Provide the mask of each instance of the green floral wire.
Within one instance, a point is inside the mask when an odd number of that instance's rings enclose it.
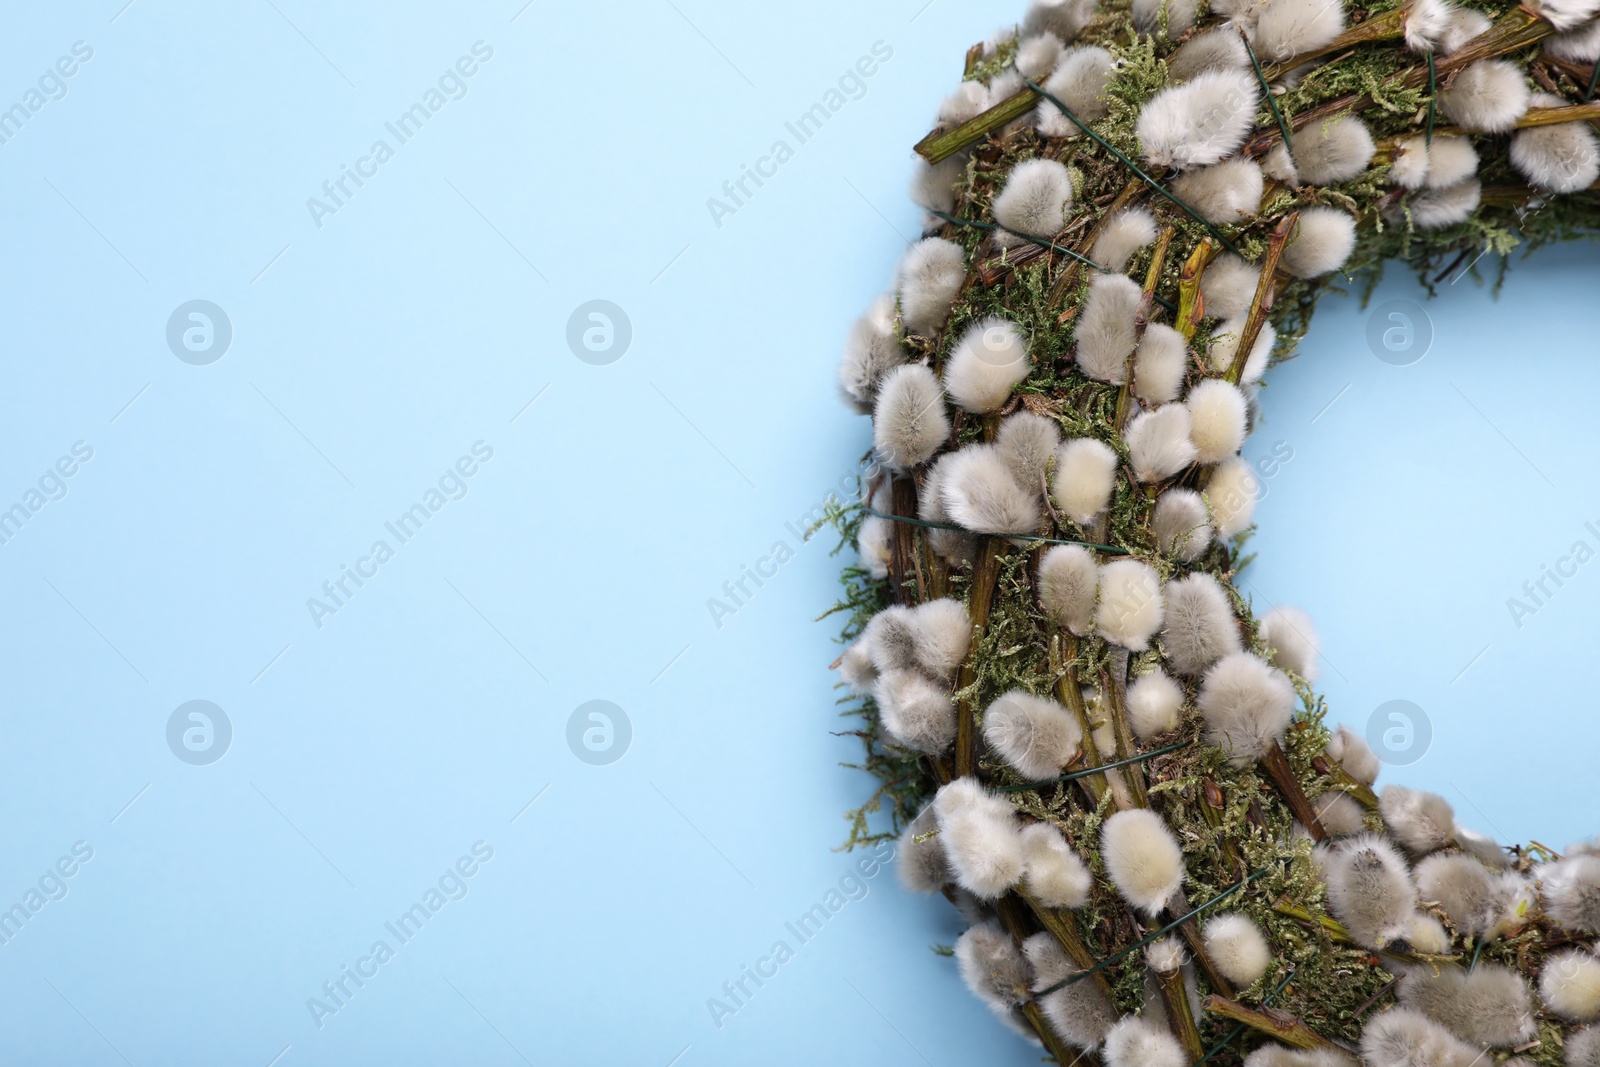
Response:
[[[1054,778],[1017,785],[998,788],[998,792],[1005,793],[1034,790],[1056,784],[1069,782],[1096,774],[1153,758],[1192,746],[1196,742],[1188,740],[1148,752],[1062,775]]]
[[[1125,155],[1097,134],[1058,99],[1032,80],[1025,79],[1024,83],[1051,103],[1093,140],[1126,166],[1155,191],[1170,201],[1203,226],[1229,251],[1244,258],[1239,249],[1222,234],[1215,226],[1201,216],[1182,200],[1165,188]]]
[[[1584,98],[1584,102],[1589,102],[1594,96],[1597,87],[1597,83],[1600,83],[1600,61],[1596,61]]]
[[[1114,554],[1131,555],[1130,551],[1124,548],[1083,541],[1060,539],[1017,533],[988,534],[1010,540],[1026,540],[1040,543],[1083,546]],[[881,512],[871,508],[862,508],[865,514],[912,525],[935,529],[943,529],[967,533],[977,533],[963,527],[951,524],[934,522]]]
[[[1291,131],[1278,106],[1270,85],[1255,53],[1247,37],[1241,27],[1240,36],[1256,74],[1264,91],[1268,105],[1283,138],[1284,150],[1292,156],[1291,143]]]
[[[1061,246],[1049,241],[1031,236],[995,223],[963,219],[938,211],[929,209],[929,213],[949,223],[990,231],[1003,231],[1024,239],[1040,247],[1062,253],[1083,264],[1106,273],[1116,273],[1072,249]],[[1176,306],[1168,300],[1152,293],[1153,299],[1169,311],[1176,312]]]
[[[1271,871],[1272,867],[1266,867],[1248,875],[1239,882],[1221,892],[1216,896],[1150,934],[1084,971],[1080,971],[1042,990],[1036,991],[1033,995],[1034,1001],[1093,975],[1164,936],[1171,931],[1232,894],[1246,887],[1249,883]]]
[[[1427,120],[1425,135],[1425,145],[1431,149],[1431,145],[1435,120],[1435,107],[1437,92],[1435,60],[1433,51],[1430,47],[1426,54],[1429,78],[1429,98]]]

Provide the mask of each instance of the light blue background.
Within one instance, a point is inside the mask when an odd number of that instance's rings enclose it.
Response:
[[[810,621],[832,601],[839,561],[792,530],[857,464],[869,428],[835,403],[832,366],[847,324],[881,288],[919,220],[903,196],[911,145],[995,16],[951,0],[756,8],[699,0],[327,8],[297,0],[212,4],[110,0],[13,11],[0,47],[0,102],[16,100],[79,39],[95,56],[0,152],[5,388],[0,393],[0,501],[9,506],[80,439],[95,456],[0,552],[7,700],[0,788],[0,907],[9,906],[80,839],[95,855],[0,953],[0,1057],[11,1063],[897,1063],[1034,1062],[927,948],[960,931],[947,905],[907,898],[884,872],[719,1030],[705,1005],[851,869],[840,814],[869,791],[832,704],[833,624]],[[1430,711],[1437,738],[1407,779],[1470,798],[1480,828],[1563,840],[1594,830],[1594,730],[1586,686],[1600,563],[1517,631],[1502,602],[1600,514],[1588,474],[1599,430],[1574,401],[1596,385],[1589,299],[1600,274],[1587,247],[1553,253],[1520,270],[1500,304],[1462,282],[1433,307],[1435,350],[1413,368],[1383,366],[1364,348],[1363,311],[1331,300],[1301,360],[1273,374],[1257,449],[1287,439],[1296,457],[1269,485],[1252,591],[1312,609],[1326,636],[1334,714],[1361,723],[1377,702],[1403,695]],[[467,487],[319,630],[305,605],[478,440],[495,450]],[[479,840],[495,857],[320,1030],[305,1006]],[[494,57],[320,229],[305,204],[480,39]],[[181,764],[164,741],[172,709],[197,697],[221,704],[234,724],[231,750],[210,767]],[[570,312],[596,297],[616,301],[633,321],[633,346],[610,367],[579,362],[563,339]],[[589,699],[614,700],[632,720],[632,748],[610,767],[582,764],[566,747],[567,717]],[[190,367],[165,347],[167,316],[195,297],[226,308],[235,338],[219,363]],[[809,144],[783,131],[879,40],[894,56]],[[720,229],[704,202],[782,137],[796,156]],[[705,602],[782,541],[795,557],[718,628]]]

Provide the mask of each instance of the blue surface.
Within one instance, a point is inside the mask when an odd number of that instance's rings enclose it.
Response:
[[[847,324],[880,289],[918,219],[904,197],[910,146],[993,16],[946,0],[755,9],[697,0],[622,5],[484,4],[333,11],[297,0],[218,5],[111,0],[19,10],[0,44],[0,100],[20,100],[79,40],[92,51],[0,148],[3,305],[10,346],[0,404],[0,507],[39,505],[0,547],[8,696],[0,785],[0,907],[38,905],[0,947],[0,1058],[13,1064],[622,1063],[1034,1063],[927,949],[959,932],[949,907],[903,896],[889,873],[833,851],[868,781],[836,765],[855,751],[834,729],[831,626],[810,621],[831,601],[838,561],[795,532],[867,447],[867,424],[836,405],[832,367]],[[1459,784],[1506,833],[1569,835],[1596,828],[1576,785],[1562,808],[1506,784],[1518,756],[1542,796],[1593,749],[1561,735],[1589,722],[1575,667],[1593,628],[1588,572],[1517,632],[1500,602],[1600,512],[1584,478],[1594,427],[1564,414],[1576,389],[1549,381],[1595,374],[1576,331],[1596,279],[1590,251],[1546,255],[1496,307],[1471,290],[1437,306],[1437,350],[1409,369],[1378,365],[1357,341],[1361,312],[1330,302],[1302,361],[1273,375],[1267,429],[1297,449],[1261,511],[1259,594],[1304,603],[1328,634],[1329,690],[1341,715],[1402,695],[1430,709],[1438,738],[1412,778]],[[631,346],[598,366],[568,348],[568,317],[591,300],[614,301],[632,322]],[[193,299],[221,306],[233,335],[220,360],[168,348],[168,317]],[[720,221],[706,204],[781,138],[793,156]],[[573,712],[591,700],[613,701],[632,728],[622,759],[600,764],[606,723]],[[232,728],[225,755],[207,764],[203,721],[173,712],[191,700],[214,702]],[[747,966],[777,971],[718,1026],[708,1005]],[[785,126],[837,87],[840,109],[803,144]],[[771,575],[720,620],[707,607],[749,566]],[[1448,386],[1452,381],[1561,488],[1551,489]],[[433,88],[437,107],[403,139],[387,129]],[[819,902],[838,909],[804,944],[787,927]],[[427,520],[402,538],[387,527],[420,502]],[[840,81],[881,41],[872,76]],[[1356,383],[1314,426],[1308,420],[1347,379]],[[1450,679],[1484,642],[1493,646],[1452,689]],[[1510,390],[1495,359],[1526,368]]]

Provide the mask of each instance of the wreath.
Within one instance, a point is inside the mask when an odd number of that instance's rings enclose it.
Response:
[[[1462,826],[1444,797],[1394,784],[1374,789],[1381,761],[1361,734],[1325,725],[1316,630],[1303,612],[1282,606],[1257,617],[1235,584],[1261,481],[1239,451],[1256,418],[1262,372],[1291,353],[1330,284],[1373,285],[1385,261],[1400,260],[1434,283],[1491,255],[1595,232],[1600,0],[1339,3],[1327,0],[1085,0],[1034,0],[1022,22],[967,52],[963,79],[920,144],[912,196],[928,216],[888,292],[850,329],[839,374],[847,401],[873,418],[873,449],[861,500],[830,515],[860,557],[843,575],[846,648],[836,665],[878,790],[851,818],[851,844],[894,839],[904,886],[950,899],[970,925],[948,952],[975,995],[1059,1062],[1154,1067],[1244,1062],[1254,1067],[1472,1067],[1477,1063],[1600,1067],[1600,845],[1505,845]]]

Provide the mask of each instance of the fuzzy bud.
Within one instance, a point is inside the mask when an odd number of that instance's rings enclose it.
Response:
[[[990,317],[973,324],[963,335],[948,359],[944,374],[944,387],[956,404],[974,414],[987,414],[998,410],[1010,397],[1012,389],[1026,377],[1030,369],[1026,343],[1015,325],[997,317]]]
[[[1054,503],[1073,522],[1083,527],[1107,508],[1114,488],[1118,461],[1115,452],[1101,441],[1091,438],[1077,438],[1064,443],[1057,452],[1051,490]]]
[[[1449,844],[1454,826],[1454,814],[1450,804],[1438,794],[1391,784],[1381,792],[1379,809],[1390,835],[1413,856],[1425,855]]]
[[[928,460],[949,437],[951,426],[945,407],[943,391],[932,371],[922,364],[906,364],[889,371],[883,379],[874,411],[873,426],[874,446],[880,459],[894,471],[906,471]]]
[[[1148,647],[1150,639],[1160,627],[1163,619],[1163,600],[1160,579],[1155,570],[1141,561],[1123,558],[1105,564],[1100,570],[1100,597],[1095,619],[1097,630],[1107,641],[1133,651],[1143,651]]]
[[[1162,633],[1162,648],[1172,669],[1180,675],[1198,676],[1223,657],[1241,650],[1238,626],[1227,594],[1214,577],[1201,571],[1169,583],[1165,590],[1165,624]]]
[[[995,699],[984,713],[983,734],[988,745],[1010,766],[1030,780],[1041,780],[1055,776],[1079,753],[1082,740],[1082,728],[1072,714],[1055,701],[1014,689]]]
[[[1165,554],[1187,562],[1197,558],[1210,543],[1213,532],[1209,522],[1205,501],[1198,492],[1186,489],[1169,489],[1158,497],[1152,516],[1152,526],[1160,550]]]
[[[1088,900],[1093,879],[1086,865],[1056,828],[1046,823],[1034,823],[1022,831],[1025,883],[1030,895],[1048,907],[1074,909],[1082,907]]]
[[[1197,452],[1190,438],[1191,418],[1188,408],[1175,404],[1169,404],[1152,411],[1141,412],[1130,421],[1125,432],[1125,439],[1129,449],[1131,464],[1139,481],[1145,483],[1158,482],[1177,474],[1197,459]]]
[[[1091,551],[1079,545],[1058,545],[1050,548],[1041,559],[1039,569],[1039,587],[1041,604],[1047,616],[1074,636],[1087,636],[1093,624],[1099,584],[1099,567]]]
[[[930,237],[913,244],[902,257],[897,271],[899,300],[903,325],[908,332],[931,337],[947,318],[952,304],[964,283],[966,274],[965,256],[961,246],[938,237]]]
[[[1115,813],[1106,820],[1102,829],[1102,855],[1108,875],[1123,898],[1146,915],[1153,916],[1161,912],[1181,886],[1184,875],[1182,854],[1177,842],[1161,817],[1149,809],[1133,808]]]
[[[941,787],[935,797],[934,806],[940,830],[940,839],[953,875],[962,888],[983,900],[994,900],[1017,883],[1023,869],[1023,848],[1014,808],[1005,799],[989,793],[972,777],[961,777]]]
[[[1206,922],[1203,932],[1207,952],[1218,969],[1229,981],[1242,988],[1251,986],[1265,974],[1274,957],[1258,924],[1242,912],[1231,912],[1218,915]]]
[[[1126,701],[1129,724],[1139,740],[1146,741],[1177,728],[1180,722],[1180,714],[1184,699],[1184,690],[1169,676],[1158,668],[1135,679],[1127,686]]]

